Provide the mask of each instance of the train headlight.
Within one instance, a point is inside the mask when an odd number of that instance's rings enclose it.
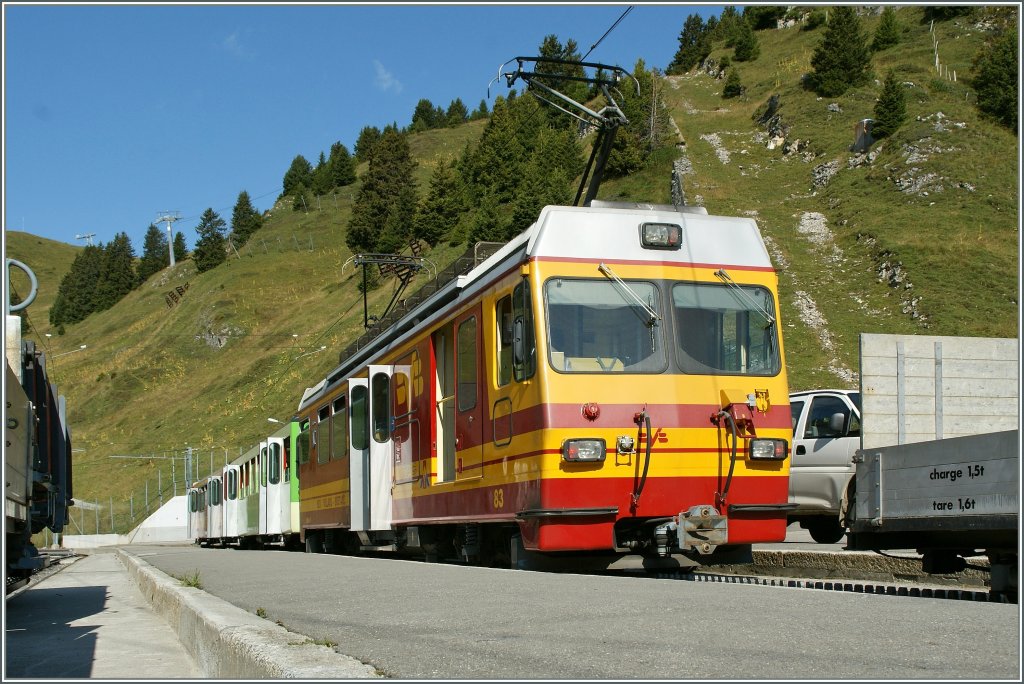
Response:
[[[682,229],[680,225],[665,223],[642,223],[640,229],[641,243],[644,248],[666,250],[678,250],[681,246]]]
[[[605,439],[570,439],[563,442],[561,451],[564,462],[600,462],[605,460]]]
[[[749,445],[749,458],[752,460],[784,460],[788,454],[788,445],[785,439],[751,439]]]

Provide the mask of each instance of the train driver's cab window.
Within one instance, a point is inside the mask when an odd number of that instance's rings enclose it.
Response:
[[[662,339],[659,292],[654,283],[639,281],[615,281],[608,279],[580,279],[554,278],[545,282],[545,300],[547,309],[549,362],[555,371],[569,373],[659,373],[665,370],[667,361]]]
[[[513,376],[517,382],[525,381],[534,376],[536,369],[536,346],[535,341],[533,307],[529,282],[524,279],[513,289],[512,302],[513,310],[512,333]]]
[[[781,369],[778,350],[773,300],[770,291],[764,287],[691,283],[676,283],[672,288],[673,319],[675,328],[677,361],[682,371],[689,374],[775,376]]]
[[[297,462],[300,464],[308,463],[310,455],[310,420],[305,420],[300,423],[299,433],[296,438]]]
[[[500,388],[511,383],[513,371],[513,329],[512,296],[508,295],[498,300],[495,307],[496,336],[497,348],[497,368],[498,374],[497,383]]]

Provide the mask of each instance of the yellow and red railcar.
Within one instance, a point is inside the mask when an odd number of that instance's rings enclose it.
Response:
[[[308,550],[378,549],[529,566],[560,560],[576,567],[683,566],[743,560],[754,543],[784,540],[788,505],[790,414],[779,318],[777,278],[755,222],[750,218],[710,216],[703,209],[593,202],[589,207],[546,206],[535,224],[490,256],[441,285],[386,329],[346,356],[331,374],[306,392],[299,405],[300,523]]]

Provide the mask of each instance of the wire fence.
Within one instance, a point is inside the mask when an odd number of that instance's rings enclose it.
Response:
[[[187,449],[181,453],[158,455],[114,456],[110,458],[153,460],[157,465],[155,473],[134,490],[97,498],[75,498],[63,534],[73,535],[127,534],[175,497],[187,494],[189,485],[219,472],[231,460],[244,452],[244,448],[215,447],[211,449]],[[47,530],[36,537],[48,548],[56,541],[52,532]]]

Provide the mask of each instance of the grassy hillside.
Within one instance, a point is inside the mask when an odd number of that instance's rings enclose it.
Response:
[[[857,335],[863,331],[1010,337],[1018,336],[1018,140],[1013,134],[979,117],[963,77],[986,34],[966,20],[936,24],[942,60],[960,72],[958,83],[935,76],[932,37],[917,6],[898,10],[906,32],[903,42],[873,58],[879,84],[891,67],[906,84],[909,120],[893,138],[874,145],[870,163],[849,152],[855,122],[870,116],[881,85],[873,83],[831,100],[802,89],[800,78],[823,31],[792,28],[760,32],[761,58],[739,65],[746,95],[729,101],[720,97],[724,81],[702,72],[663,80],[664,93],[681,136],[680,146],[660,152],[651,167],[626,179],[606,180],[600,198],[668,202],[672,164],[685,155],[693,169],[684,179],[688,203],[705,205],[710,213],[752,215],[759,222],[780,273],[784,340],[792,389],[856,385]],[[68,329],[57,351],[88,344],[88,350],[56,359],[51,368],[67,397],[76,450],[75,493],[79,499],[124,501],[161,467],[166,482],[169,465],[162,457],[194,447],[203,471],[253,444],[271,428],[266,419],[290,417],[305,387],[313,385],[337,364],[339,351],[362,330],[362,303],[344,235],[356,189],[351,187],[325,198],[307,213],[292,211],[290,201],[280,203],[248,245],[222,266],[198,276],[190,260],[157,275],[116,306]],[[432,167],[442,156],[455,156],[484,129],[482,120],[454,129],[431,131],[411,137],[419,190],[424,193]],[[47,284],[30,314],[40,325],[75,248],[35,270]],[[768,132],[754,120],[774,93],[794,152],[768,148]],[[35,237],[7,233],[9,254],[34,265]],[[439,270],[466,247],[446,245],[425,255]],[[391,297],[394,284],[387,282],[370,297],[377,313]],[[827,183],[814,183],[825,164],[837,169]],[[167,294],[179,287],[185,293],[169,307]],[[863,19],[870,36],[879,19]],[[732,51],[719,48],[711,56],[716,60]]]
[[[50,348],[51,342],[45,337],[46,333],[53,333],[48,318],[48,312],[54,301],[61,278],[68,270],[81,248],[64,243],[36,236],[26,232],[6,231],[5,236],[7,255],[27,265],[36,276],[38,285],[36,301],[27,308],[29,325],[38,333],[40,340]],[[15,268],[11,272],[13,293],[26,298],[31,289],[30,279],[19,269]],[[52,344],[55,354],[61,347],[55,340]]]

